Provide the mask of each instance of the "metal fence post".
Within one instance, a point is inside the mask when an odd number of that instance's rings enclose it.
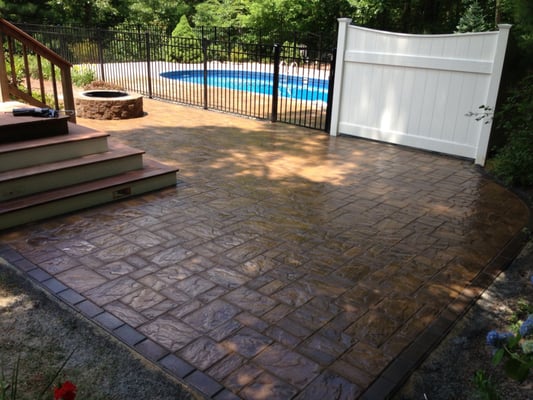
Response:
[[[150,35],[148,31],[145,32],[146,52],[147,73],[148,81],[148,97],[152,99],[152,87],[151,60],[151,52],[150,39]]]
[[[272,99],[272,103],[271,122],[277,122],[278,114],[278,97],[279,79],[281,51],[281,47],[277,42],[274,46],[274,67],[273,80]]]
[[[328,86],[328,95],[325,122],[325,131],[330,134],[332,111],[333,96],[335,75],[336,59],[336,54],[337,50],[333,48],[330,64],[330,72]]]
[[[203,62],[204,66],[203,71],[203,83],[204,91],[203,89],[204,105],[204,109],[208,110],[208,51],[209,41],[206,37],[202,37],[202,42]]]
[[[103,30],[99,29],[96,32],[97,37],[98,55],[98,60],[100,65],[101,75],[101,80],[105,82],[105,75],[104,60],[104,56],[102,40],[102,31]]]

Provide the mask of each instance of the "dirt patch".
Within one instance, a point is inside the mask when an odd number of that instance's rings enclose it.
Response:
[[[165,374],[131,352],[127,348],[69,309],[58,304],[17,274],[0,257],[0,382],[3,372],[6,381],[10,380],[18,359],[19,363],[17,399],[36,399],[51,380],[64,362],[68,359],[58,378],[54,382],[72,381],[78,388],[78,399],[105,400],[136,399],[185,400],[201,399],[179,382]],[[47,389],[43,399],[52,399],[52,389]]]

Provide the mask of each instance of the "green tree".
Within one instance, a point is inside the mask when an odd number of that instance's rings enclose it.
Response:
[[[186,16],[182,15],[178,23],[172,31],[172,37],[167,47],[168,51],[167,55],[167,59],[171,61],[184,62],[198,62],[202,61],[202,52],[199,48],[199,39],[190,25]]]
[[[168,35],[179,21],[182,15],[186,15],[191,13],[192,9],[188,1],[182,0],[131,0],[127,12],[126,23],[133,24],[138,24],[142,26],[162,26]]]
[[[189,23],[187,18],[186,15],[182,15],[180,19],[178,24],[175,27],[172,32],[172,37],[177,37],[193,39],[197,39],[197,37],[194,31]]]
[[[52,22],[59,24],[70,24],[88,27],[92,27],[96,26],[105,27],[113,26],[123,20],[127,9],[127,0],[95,0],[91,1],[83,0],[48,0],[47,4],[52,14]]]
[[[477,1],[473,1],[467,8],[461,17],[457,26],[457,32],[479,32],[486,31],[490,30],[494,28],[493,23],[488,22],[485,16],[484,11],[480,5]]]
[[[394,31],[409,33],[448,33],[454,30],[463,7],[460,0],[442,0],[438,1],[430,0],[347,0],[354,10],[352,16],[355,23],[373,28]]]
[[[250,1],[246,0],[208,0],[199,4],[195,7],[196,11],[193,20],[196,26],[217,27],[242,27],[243,23],[243,19],[248,13],[248,8]]]
[[[506,136],[504,145],[497,149],[494,157],[489,160],[488,167],[507,184],[529,187],[533,186],[533,119],[531,111],[533,106],[533,71],[527,76],[516,84],[513,89],[508,91],[509,95],[505,98],[495,116],[496,125],[500,133]]]
[[[42,2],[40,1],[13,0],[7,1],[0,0],[0,16],[11,22],[22,22],[37,23],[50,22],[51,18],[49,7],[43,7]]]
[[[318,26],[319,26],[318,20],[326,16],[322,13],[315,13],[320,7],[319,1],[295,0],[259,0],[251,2],[249,9],[249,14],[244,20],[244,26],[251,28],[256,28],[265,32],[274,31],[308,31],[319,32]],[[334,26],[329,26],[329,30],[335,30],[336,22]],[[331,23],[332,17],[326,17]]]

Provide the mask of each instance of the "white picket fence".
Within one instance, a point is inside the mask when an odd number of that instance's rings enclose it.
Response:
[[[494,109],[498,91],[510,25],[499,25],[499,31],[492,32],[438,35],[420,35],[402,34],[379,31],[353,26],[349,18],[341,18],[339,22],[335,83],[330,134],[334,136],[340,134],[352,135],[474,159],[477,164],[484,165],[493,118],[484,118],[481,122],[467,113],[480,111],[479,107],[483,105]]]

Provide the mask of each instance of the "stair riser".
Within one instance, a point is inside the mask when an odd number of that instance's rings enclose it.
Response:
[[[107,160],[96,163],[86,164],[60,170],[13,179],[1,184],[0,201],[4,201],[46,191],[79,183],[91,181],[116,175],[126,172],[143,168],[142,155],[136,154],[130,156]]]
[[[9,228],[55,216],[119,200],[168,187],[176,185],[176,177],[175,172],[169,172],[164,174],[125,184],[72,197],[65,198],[55,201],[3,214],[0,219],[0,230]]]
[[[98,137],[76,142],[65,142],[52,145],[16,151],[8,153],[4,153],[0,154],[0,172],[39,165],[52,162],[67,160],[92,154],[106,152],[108,149],[107,137]]]

